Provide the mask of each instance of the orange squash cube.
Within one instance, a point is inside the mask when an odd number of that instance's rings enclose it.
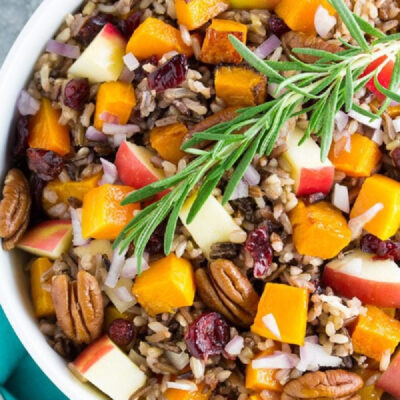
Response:
[[[154,262],[150,264],[150,268],[137,277],[132,289],[132,292],[136,297],[139,302],[149,315],[154,316],[163,312],[172,313],[176,309],[180,307],[190,306],[193,304],[195,293],[195,287],[193,269],[190,262],[171,253],[170,255]]]
[[[128,122],[130,116],[136,104],[135,92],[132,85],[124,82],[107,82],[100,85],[97,95],[95,118],[94,125],[96,129],[101,130],[103,127],[103,122],[100,117],[103,112],[109,113],[119,118],[119,124],[124,125]]]
[[[329,158],[332,162],[337,170],[344,172],[346,175],[354,177],[365,177],[370,176],[373,170],[382,158],[382,154],[377,144],[367,137],[358,133],[354,133],[351,137],[351,148],[348,153],[344,148],[339,154],[335,155],[334,146],[332,146],[329,154]]]
[[[345,247],[351,242],[351,232],[342,213],[328,202],[320,202],[306,206],[302,200],[298,204],[290,214],[290,219],[293,229],[293,239],[296,249],[300,254],[325,259],[329,259],[334,257]]]
[[[63,182],[57,179],[49,182],[46,186],[46,190],[49,190],[56,193],[57,197],[57,203],[61,203],[68,204],[68,198],[74,198],[83,201],[84,195],[92,189],[97,187],[102,174],[97,174],[93,176],[79,181],[69,181]],[[42,200],[43,207],[46,211],[55,204],[50,203],[43,195]]]
[[[154,150],[155,149],[162,158],[166,160],[176,164],[181,159],[185,156],[185,153],[180,149],[184,138],[188,131],[185,125],[181,123],[176,123],[167,126],[161,127],[157,127],[153,128],[150,132],[150,143]]]
[[[227,63],[240,64],[242,60],[242,56],[237,52],[229,40],[229,35],[232,34],[245,44],[247,40],[247,26],[238,22],[230,20],[213,19],[211,24],[207,29],[200,56],[200,59],[205,63],[212,64]]]
[[[55,311],[50,292],[47,291],[42,287],[41,278],[44,273],[52,267],[52,263],[46,257],[42,257],[35,260],[31,266],[30,272],[31,294],[36,317],[41,318],[50,316],[55,315]]]
[[[49,99],[43,98],[41,101],[40,108],[36,115],[32,116],[29,121],[29,132],[28,143],[29,147],[48,150],[57,153],[62,156],[67,155],[70,151],[70,136],[68,127],[60,124],[59,119],[61,115],[60,111],[53,108]]]
[[[382,203],[384,207],[373,219],[364,226],[365,230],[383,240],[387,240],[396,233],[400,226],[400,183],[388,177],[380,175],[374,175],[367,178],[363,184],[351,212],[350,217],[354,218],[364,213],[373,206],[378,203]]]
[[[257,105],[265,102],[267,78],[263,75],[249,68],[236,66],[224,66],[217,69],[215,75],[215,85],[216,95],[223,100],[226,105],[244,107]]]
[[[154,55],[160,58],[165,54],[171,51],[175,51],[185,55],[190,58],[193,53],[192,47],[188,46],[183,42],[180,31],[172,26],[159,19],[149,17],[135,30],[127,45],[126,53],[132,52],[139,60],[143,60]]]
[[[282,392],[283,387],[280,383],[275,377],[278,370],[274,369],[254,369],[251,362],[246,366],[245,388],[256,391],[269,390],[277,392]],[[254,359],[262,358],[268,356],[272,354],[277,350],[277,346],[273,346],[257,355]]]
[[[119,234],[130,220],[134,217],[134,210],[140,210],[140,204],[136,203],[123,206],[119,203],[134,189],[128,186],[123,186],[106,184],[89,191],[84,197],[82,211],[82,234],[84,238],[105,239],[112,240],[116,239]]]
[[[167,389],[167,390],[164,395],[166,399],[167,400],[208,400],[211,394],[211,391],[204,393],[203,394],[202,390],[204,386],[203,384],[199,384],[198,386],[198,390],[196,391],[188,391],[176,389]]]
[[[192,30],[197,29],[216,16],[224,11],[228,8],[228,0],[175,0],[175,6],[178,23],[184,25],[187,29]]]
[[[392,354],[400,341],[400,322],[389,316],[383,311],[376,307],[372,306],[367,306],[367,313],[364,315],[360,315],[352,335],[352,341],[355,352],[365,355],[378,361],[380,361],[383,353],[389,349],[391,354]]]
[[[251,327],[251,331],[263,337],[287,343],[299,345],[303,345],[306,331],[308,304],[308,293],[306,289],[293,287],[285,284],[267,283],[259,303],[257,312],[254,323]],[[275,336],[264,324],[262,318],[271,313],[274,317],[280,332],[280,337]]]
[[[320,5],[328,11],[330,15],[335,15],[336,13],[335,9],[331,6],[327,0],[281,0],[277,5],[275,9],[276,14],[285,21],[285,22],[293,31],[297,31],[305,33],[315,33],[314,18],[317,10]]]

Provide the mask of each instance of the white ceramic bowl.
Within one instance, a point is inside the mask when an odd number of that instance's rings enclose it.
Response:
[[[70,373],[64,360],[55,353],[48,344],[38,328],[37,320],[34,316],[31,303],[27,275],[22,271],[27,258],[23,253],[17,251],[9,253],[0,250],[0,264],[1,268],[0,289],[0,302],[17,335],[29,353],[43,371],[66,396],[73,400],[95,400],[104,399],[104,396],[87,385],[82,384]],[[0,133],[0,176],[2,182],[11,161],[8,151],[13,142],[9,138],[9,132],[12,133],[15,120],[15,106],[19,93],[29,79],[35,63],[48,41],[58,29],[66,15],[72,12],[81,4],[82,0],[44,0],[21,32],[4,63],[0,72]]]

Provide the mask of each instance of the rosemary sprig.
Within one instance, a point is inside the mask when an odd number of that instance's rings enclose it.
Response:
[[[226,172],[234,167],[234,171],[225,190],[222,202],[227,204],[235,189],[255,155],[270,154],[283,126],[290,118],[307,112],[309,116],[309,123],[302,140],[299,144],[312,134],[320,138],[322,160],[326,159],[332,140],[335,114],[343,107],[347,111],[354,110],[373,119],[382,114],[392,100],[400,101],[400,95],[396,93],[400,80],[399,34],[388,36],[372,27],[369,23],[351,13],[342,0],[329,0],[338,13],[358,46],[341,41],[346,49],[334,55],[326,51],[313,49],[292,49],[296,53],[316,56],[320,58],[315,64],[305,64],[292,55],[290,61],[285,62],[262,60],[234,36],[230,36],[231,43],[249,64],[269,78],[269,83],[277,84],[276,94],[283,93],[278,97],[261,105],[240,109],[236,118],[231,121],[222,123],[196,134],[182,146],[183,151],[196,156],[184,169],[175,175],[147,186],[129,195],[122,201],[123,205],[141,201],[168,189],[169,191],[165,196],[139,213],[125,228],[114,243],[114,248],[124,251],[133,241],[139,270],[144,250],[153,232],[162,221],[168,218],[164,244],[164,254],[170,253],[180,210],[193,190],[197,190],[197,196],[188,215],[187,223],[191,222]],[[387,98],[377,115],[363,109],[353,102],[354,94],[365,86],[372,77],[375,77],[375,85]],[[384,89],[377,80],[377,75],[390,59],[396,60],[389,89]],[[367,76],[361,76],[366,67],[373,61],[383,55],[387,55],[387,60]],[[211,141],[215,144],[206,150],[199,149],[195,146],[205,140]],[[365,33],[376,38],[370,45],[365,38]],[[282,76],[279,71],[290,71],[294,73],[289,77]],[[310,102],[311,106],[301,109],[306,102]]]

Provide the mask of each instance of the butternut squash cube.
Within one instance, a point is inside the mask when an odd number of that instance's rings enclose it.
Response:
[[[244,107],[257,105],[265,102],[267,78],[263,75],[249,68],[236,66],[224,66],[219,68],[218,68],[215,74],[215,85],[216,95],[223,100],[226,105]]]
[[[252,9],[267,9],[271,10],[278,4],[280,0],[231,0],[231,8],[236,9],[245,9],[249,10]]]
[[[378,361],[379,362],[384,351],[390,350],[391,355],[392,354],[400,341],[400,322],[389,316],[385,312],[374,306],[367,306],[367,313],[364,315],[360,315],[352,335],[352,341],[355,352],[365,355]]]
[[[101,178],[101,174],[97,174],[93,176],[85,179],[81,181],[71,181],[63,182],[57,179],[49,182],[46,186],[46,190],[56,193],[57,197],[57,203],[61,203],[68,204],[68,198],[74,198],[83,201],[84,195],[89,191],[94,188],[98,187],[98,182]],[[47,211],[51,207],[54,205],[47,200],[45,196],[43,196],[42,199],[43,208]]]
[[[336,13],[335,9],[331,6],[327,0],[280,0],[275,9],[276,14],[285,21],[285,22],[293,31],[297,31],[305,33],[315,33],[314,18],[317,10],[320,5],[328,11],[330,15],[335,15]]]
[[[137,277],[132,289],[132,293],[136,296],[137,300],[150,316],[154,316],[161,313],[173,313],[176,308],[190,306],[193,304],[195,293],[194,275],[191,263],[187,260],[182,258],[178,258],[174,253],[170,255],[154,262],[150,264],[150,268]]]
[[[43,149],[55,152],[62,156],[67,155],[70,151],[70,141],[69,128],[59,123],[59,119],[61,115],[60,111],[53,108],[49,99],[42,98],[39,110],[36,115],[30,117],[29,124],[29,132],[28,143],[29,147]]]
[[[224,11],[228,8],[228,0],[175,0],[175,6],[178,23],[184,25],[187,29],[192,30],[197,29],[216,16]]]
[[[329,154],[329,158],[332,162],[337,170],[344,172],[346,175],[354,177],[365,177],[370,176],[373,170],[382,158],[382,154],[377,144],[367,137],[358,133],[354,133],[351,137],[351,148],[348,153],[344,148],[339,154],[335,155],[334,146],[332,146]]]
[[[104,239],[113,240],[116,238],[126,225],[134,216],[134,210],[140,210],[140,204],[136,203],[123,206],[119,203],[134,189],[128,186],[106,184],[89,191],[84,197],[82,211],[82,234],[84,238]]]
[[[41,276],[48,270],[52,267],[52,263],[46,257],[36,258],[31,267],[30,273],[31,293],[36,317],[39,318],[55,315],[55,311],[50,292],[46,291],[42,286],[41,281]]]
[[[329,259],[334,257],[345,247],[351,242],[351,232],[342,213],[328,202],[320,202],[306,206],[301,199],[298,204],[290,214],[290,219],[293,229],[293,240],[297,250],[300,254],[325,259]]]
[[[283,387],[280,383],[275,377],[278,370],[274,369],[254,369],[251,362],[247,365],[246,370],[245,387],[252,390],[256,391],[269,390],[277,392],[282,392]],[[272,355],[277,349],[277,346],[273,346],[257,355],[255,359],[261,358]]]
[[[155,149],[162,158],[175,164],[186,155],[184,152],[180,150],[183,140],[188,131],[185,125],[181,123],[176,123],[167,126],[161,127],[157,127],[153,128],[150,132],[150,142],[151,146]]]
[[[308,304],[308,293],[306,289],[298,288],[283,284],[267,283],[259,303],[257,312],[254,323],[251,327],[251,331],[261,336],[289,344],[303,345],[306,331]],[[274,317],[280,333],[280,337],[275,336],[266,326],[262,318],[271,313]]]
[[[199,390],[195,391],[188,391],[176,389],[168,389],[165,393],[166,400],[208,400],[210,396],[211,392],[212,391],[209,391],[205,393],[203,393],[203,389],[204,385],[202,383],[197,385]]]
[[[100,85],[97,95],[95,118],[94,125],[97,130],[102,130],[103,126],[103,122],[100,117],[103,112],[109,113],[119,118],[119,124],[124,125],[128,122],[130,116],[136,104],[135,92],[132,85],[124,82],[107,82]]]
[[[132,52],[139,60],[143,60],[154,55],[160,58],[166,53],[172,51],[176,51],[189,57],[191,57],[193,53],[192,47],[186,45],[183,41],[179,30],[161,20],[156,18],[149,17],[135,30],[127,45],[126,53]]]
[[[232,34],[245,44],[247,40],[247,26],[236,21],[219,19],[213,19],[211,24],[207,29],[205,38],[202,47],[200,58],[204,63],[213,64],[225,63],[240,64],[242,60],[242,56],[237,52],[229,40],[229,35]]]
[[[377,203],[382,203],[384,207],[373,219],[364,226],[365,230],[383,240],[387,240],[396,233],[400,226],[400,183],[388,177],[380,175],[373,175],[365,180],[362,186],[351,212],[350,217],[354,218],[364,213]]]

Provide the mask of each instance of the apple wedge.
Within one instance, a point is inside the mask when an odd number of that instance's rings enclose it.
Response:
[[[381,389],[398,399],[400,398],[400,382],[399,378],[400,374],[400,352],[398,352],[392,360],[388,368],[380,377],[376,383],[376,387]]]
[[[72,364],[72,369],[82,377],[87,380],[103,392],[114,400],[125,400],[129,399],[131,395],[145,384],[146,380],[146,375],[119,349],[117,345],[112,342],[108,336],[104,336],[90,345],[84,351]]]
[[[117,153],[115,162],[118,172],[118,174],[123,183],[136,189],[139,189],[152,183],[162,179],[165,177],[163,170],[155,167],[150,160],[155,154],[143,146],[139,146],[124,140],[120,146]]]
[[[295,182],[295,191],[297,196],[304,196],[320,192],[326,194],[331,190],[334,180],[334,167],[329,159],[321,163],[320,154],[320,148],[316,142],[311,138],[306,139],[299,147],[299,142],[305,133],[297,128],[289,133],[286,139],[288,150],[281,156],[279,161],[283,168],[289,170],[292,178]]]
[[[394,261],[390,260],[375,260],[373,254],[365,253],[360,250],[356,250],[346,254],[342,259],[336,259],[328,263],[324,269],[322,281],[324,285],[331,287],[335,293],[348,298],[356,297],[366,304],[374,305],[380,307],[400,307],[400,269]]]
[[[72,240],[72,225],[70,220],[51,220],[38,224],[27,232],[17,246],[19,248],[35,255],[47,257],[53,260],[58,258],[70,247]]]
[[[123,57],[125,54],[126,41],[122,35],[116,27],[109,22],[104,27],[81,55],[68,70],[68,73],[74,77],[84,78],[88,78],[91,83],[98,83],[112,81],[116,81],[119,77],[124,67]]]

